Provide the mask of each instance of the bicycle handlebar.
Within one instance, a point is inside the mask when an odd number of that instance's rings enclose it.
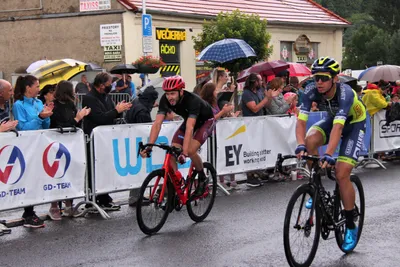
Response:
[[[139,146],[137,156],[139,157],[140,152],[144,150],[148,147],[158,147],[162,149],[167,151],[167,153],[172,153],[176,158],[182,153],[182,149],[177,147],[171,146],[161,143],[162,144],[157,144],[151,143],[143,144],[143,142],[139,142]],[[148,151],[147,154],[148,157],[152,156],[151,155],[151,151]]]
[[[297,156],[295,155],[288,155],[282,156],[281,152],[280,154],[279,152],[277,159],[275,167],[277,171],[285,175],[289,175],[289,173],[284,171],[282,165],[285,160],[297,158]],[[304,155],[302,157],[301,155],[301,160],[304,160],[311,161],[314,163],[320,161],[320,156]],[[327,168],[326,171],[326,173],[329,179],[334,180],[335,180],[335,177],[332,176],[332,170],[331,168]]]

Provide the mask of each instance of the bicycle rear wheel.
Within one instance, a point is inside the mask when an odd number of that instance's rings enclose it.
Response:
[[[365,212],[365,205],[364,192],[362,184],[358,176],[354,175],[350,175],[350,181],[352,182],[355,192],[355,196],[354,221],[357,228],[358,226],[358,235],[357,244],[360,239],[363,227]],[[345,220],[344,207],[341,200],[339,187],[336,185],[337,194],[336,196],[335,203],[334,219],[337,223],[342,220]],[[340,249],[345,253],[348,253],[352,251],[345,251],[341,248],[344,241],[345,224],[335,229],[335,235],[337,243]]]
[[[148,235],[152,235],[160,230],[166,221],[169,213],[169,206],[172,202],[173,193],[172,185],[169,181],[165,181],[164,176],[165,171],[161,169],[151,172],[146,178],[141,187],[139,197],[137,204],[136,212],[138,225],[142,232]],[[159,199],[164,183],[167,183],[167,187],[164,193],[163,199],[160,204]]]
[[[320,235],[320,217],[316,211],[316,208],[311,215],[311,209],[306,209],[305,206],[309,198],[313,196],[313,189],[309,186],[302,186],[297,189],[292,196],[287,207],[284,224],[284,246],[286,258],[290,266],[295,267],[301,267],[310,266],[315,256],[318,247]]]
[[[192,200],[189,199],[186,204],[188,213],[191,219],[196,222],[201,222],[207,217],[211,210],[213,206],[216,194],[217,186],[217,177],[216,172],[213,166],[208,162],[203,163],[204,168],[204,172],[206,175],[206,179],[208,182],[205,192],[201,197],[198,197]],[[196,177],[195,176],[190,179],[189,191],[190,193],[194,192],[198,184]]]

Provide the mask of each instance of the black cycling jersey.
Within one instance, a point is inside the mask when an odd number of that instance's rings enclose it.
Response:
[[[184,91],[183,95],[180,101],[175,106],[171,106],[164,93],[160,100],[158,114],[162,114],[166,115],[169,109],[182,117],[186,122],[188,118],[192,118],[196,119],[195,130],[199,128],[208,120],[214,117],[212,109],[210,105],[198,96],[190,92]]]

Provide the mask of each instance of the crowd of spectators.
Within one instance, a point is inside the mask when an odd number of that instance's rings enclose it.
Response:
[[[81,80],[74,89],[72,82],[62,81],[55,85],[47,85],[39,92],[39,80],[32,75],[20,76],[17,80],[14,92],[11,84],[4,80],[0,80],[0,132],[8,131],[15,128],[19,131],[66,127],[82,127],[85,133],[90,136],[94,128],[101,125],[113,125],[119,119],[123,117],[127,123],[152,123],[151,110],[157,106],[158,92],[153,86],[148,87],[136,98],[136,89],[130,75],[119,75],[113,78],[110,74],[104,72],[98,73],[91,84],[85,75],[81,75]],[[312,80],[306,79],[299,83],[298,77],[290,77],[287,71],[281,72],[273,79],[267,83],[259,74],[251,73],[246,80],[240,98],[239,109],[235,111],[232,101],[220,101],[220,96],[226,93],[233,94],[237,85],[225,70],[215,69],[212,74],[212,79],[207,79],[200,83],[194,88],[194,92],[211,106],[217,120],[229,117],[236,117],[241,115],[245,117],[272,115],[298,114],[298,108],[301,104],[305,86]],[[354,89],[367,107],[367,111],[372,115],[382,109],[390,108],[391,104],[399,102],[400,86],[400,81],[391,83],[381,81],[377,83],[368,83],[365,89],[358,86]],[[44,223],[36,214],[33,207],[26,207],[22,216],[25,222],[24,226],[34,228],[44,227]],[[263,180],[270,178],[269,174],[264,172],[267,177],[263,177],[263,172],[247,172],[247,186],[256,187],[263,185]],[[96,197],[97,204],[107,211],[121,209],[113,201],[109,194],[103,194]],[[228,177],[220,176],[218,181],[227,190],[237,189],[237,183],[233,174]],[[49,215],[52,220],[62,220],[60,203],[55,202],[50,205]],[[114,103],[108,93],[125,93],[132,96],[133,101]],[[72,200],[65,200],[64,216],[74,217]],[[87,168],[90,176],[91,166],[90,141],[87,145]],[[14,120],[10,120],[9,98],[14,94],[15,102],[12,109]],[[76,94],[84,95],[81,103],[82,109],[78,110],[76,103]],[[317,103],[313,103],[311,111],[318,111]],[[137,191],[131,191],[131,198],[136,199]],[[171,111],[167,120],[173,120],[174,115]],[[89,178],[89,189],[91,187]]]
[[[101,125],[111,125],[127,111],[132,107],[132,103],[123,101],[115,104],[109,96],[112,86],[112,75],[103,72],[97,74],[92,84],[88,82],[86,75],[82,75],[81,80],[75,88],[70,81],[61,81],[57,84],[47,85],[40,90],[39,80],[31,75],[19,76],[14,89],[9,82],[0,79],[0,133],[15,129],[19,131],[32,130],[39,130],[52,128],[81,127],[89,137],[94,127]],[[62,215],[69,217],[75,216],[72,200],[66,198],[63,212],[61,208],[61,202],[55,202],[51,203],[48,214],[51,219],[57,221],[62,220]],[[44,227],[44,222],[36,214],[33,206],[25,207],[22,216],[25,227],[34,228]],[[137,102],[137,108],[131,112],[137,121],[151,120],[150,115],[145,118],[141,109],[151,110],[146,102],[149,94],[146,90],[142,97]],[[97,203],[105,210],[120,210],[119,206],[114,204],[110,196],[106,194],[97,197]],[[122,76],[117,83],[122,81],[124,87],[131,89],[132,85],[131,81]],[[76,93],[83,94],[81,106],[84,108],[78,110],[76,105],[77,101]],[[14,94],[14,103],[11,110],[9,105],[10,99]],[[0,224],[0,231],[5,232],[4,226]],[[90,166],[90,154],[87,152],[88,158],[87,162]],[[86,151],[90,152],[90,143],[88,143]],[[88,165],[89,176],[91,169]]]

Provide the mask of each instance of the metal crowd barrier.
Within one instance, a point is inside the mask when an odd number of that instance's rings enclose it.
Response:
[[[111,97],[112,101],[116,104],[123,101],[128,102],[132,101],[131,100],[131,98],[130,94],[126,93],[111,93],[106,96]],[[76,94],[76,106],[78,110],[81,109],[82,109],[82,104],[83,96],[87,95],[85,94]]]
[[[85,198],[85,200],[76,204],[75,209],[84,204],[92,204],[93,208],[98,210],[101,216],[106,219],[111,217],[96,204],[96,196],[100,194],[110,193],[130,190],[133,188],[119,188],[115,187],[115,190],[96,192],[95,161],[95,145],[92,132],[90,147],[91,175],[89,178],[86,161],[87,147],[85,142],[80,141],[82,137],[68,130],[64,131],[64,134],[56,134],[56,130],[45,130],[21,132],[17,138],[14,133],[1,133],[0,143],[3,148],[12,149],[7,153],[0,153],[1,160],[4,162],[13,158],[13,168],[22,172],[18,174],[10,172],[13,176],[7,177],[10,182],[0,183],[0,211],[14,209],[29,206],[76,198]],[[51,167],[55,159],[51,158],[48,154],[37,157],[32,157],[31,153],[25,153],[30,149],[35,149],[38,151],[47,151],[51,149],[56,149],[64,156],[66,160],[74,158],[75,162],[67,166],[64,171],[62,166],[55,171]],[[371,117],[371,138],[367,158],[361,160],[356,167],[364,167],[369,164],[376,164],[385,169],[385,167],[379,160],[372,158],[375,152],[374,143],[374,138],[379,138],[386,141],[385,136],[376,136],[378,128],[374,130],[380,122],[373,121],[379,117]],[[217,141],[215,132],[208,141],[207,160],[213,164],[217,170],[217,148],[220,143],[227,140],[219,139]],[[36,196],[32,199],[17,199],[28,193],[33,194],[28,188],[34,188]],[[139,142],[142,138],[146,136],[143,132],[139,132],[133,137],[131,142]],[[133,127],[135,132],[142,126],[150,127],[152,125],[129,124],[126,128]],[[111,164],[115,164],[112,153],[107,150],[107,155]],[[111,142],[119,137],[114,137],[115,133],[122,132],[117,129],[109,135],[113,138],[108,140]],[[388,144],[394,144],[400,136],[389,134],[388,135],[394,139]],[[37,172],[25,171],[25,166],[37,168]],[[145,160],[140,168],[147,168],[149,161]],[[64,190],[70,190],[74,184],[81,190],[63,191]],[[243,125],[244,119],[240,118],[236,120]],[[220,186],[219,187],[226,195],[230,194]],[[265,165],[259,164],[259,169],[265,169]],[[89,187],[89,181],[91,181],[93,192]],[[118,126],[100,126],[102,127],[113,128]],[[35,173],[35,177],[28,179],[31,174]],[[136,151],[129,151],[136,157]],[[399,147],[393,147],[390,151],[400,148],[400,144]],[[33,134],[39,136],[38,138],[32,138]],[[57,148],[51,148],[56,142]],[[54,192],[54,194],[46,195],[48,192]],[[254,134],[248,128],[249,134]],[[82,131],[78,130],[79,134],[83,135]],[[36,175],[36,173],[42,173],[43,175]],[[126,141],[126,136],[121,137]],[[42,163],[47,159],[47,164]],[[71,139],[75,136],[78,139]],[[130,177],[137,177],[135,174]],[[38,159],[40,163],[35,163]],[[19,164],[19,168],[14,167]],[[244,135],[243,138],[249,138]],[[82,170],[76,173],[78,169]],[[172,128],[167,131],[171,132]],[[132,150],[132,146],[128,146]],[[82,148],[77,146],[85,146]],[[133,159],[134,156],[129,156]],[[135,182],[140,182],[140,179]],[[85,212],[89,211],[87,208]]]
[[[0,144],[2,152],[0,155],[1,163],[9,162],[8,166],[3,165],[0,181],[0,211],[8,210],[38,205],[60,201],[67,199],[86,198],[84,180],[86,169],[85,147],[84,135],[82,129],[72,128],[63,128],[61,129],[55,129],[1,133]],[[75,206],[77,207],[87,202],[81,202]]]
[[[369,114],[366,119],[370,121],[371,133],[371,139],[369,143],[369,147],[367,157],[358,162],[355,168],[364,167],[365,167],[372,164],[376,164],[380,167],[384,169],[386,169],[386,168],[379,160],[374,158],[373,155],[375,154],[374,143],[375,133],[376,135],[374,128],[375,116],[370,117]]]

